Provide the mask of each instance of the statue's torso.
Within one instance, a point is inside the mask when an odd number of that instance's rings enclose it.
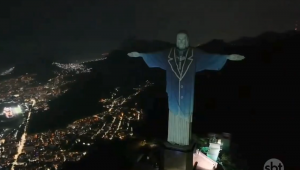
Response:
[[[194,49],[192,48],[188,48],[184,50],[179,50],[175,48],[171,48],[169,51],[168,56],[168,62],[170,69],[171,72],[166,74],[172,74],[172,73],[181,81],[187,76],[192,73],[195,69]],[[193,72],[193,77],[194,75],[195,74]]]
[[[185,51],[181,52],[176,50],[175,48],[170,49],[168,54],[167,65],[170,66],[166,69],[167,79],[167,89],[169,104],[169,110],[176,114],[184,115],[187,119],[192,112],[193,108],[194,90],[195,78],[195,66],[194,49],[190,48]]]

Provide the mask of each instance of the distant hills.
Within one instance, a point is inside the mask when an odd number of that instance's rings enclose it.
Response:
[[[294,31],[283,32],[285,33],[267,32],[263,33],[256,37],[243,37],[237,40],[230,42],[231,45],[243,46],[248,45],[258,45],[261,43],[265,42],[272,43],[278,41],[286,40],[292,38],[299,38],[300,35],[298,31],[296,31],[292,30]]]
[[[293,31],[281,33],[268,32],[252,38],[244,38],[228,43],[221,40],[213,40],[205,44],[198,47],[210,53],[231,54],[235,53],[243,55],[247,58],[241,62],[229,62],[221,72],[204,72],[197,74],[196,85],[196,102],[199,102],[195,109],[203,113],[205,112],[200,109],[208,98],[218,98],[218,100],[225,100],[226,103],[229,97],[236,96],[236,102],[240,102],[239,97],[248,94],[249,106],[245,107],[248,116],[257,110],[254,103],[259,103],[259,101],[252,98],[255,96],[266,102],[272,101],[279,104],[275,106],[285,108],[282,103],[278,101],[274,101],[279,95],[286,100],[292,100],[289,94],[295,97],[296,90],[298,77],[300,57],[299,47],[300,45],[300,33]],[[126,86],[128,87],[135,86],[147,79],[154,81],[161,87],[161,91],[164,91],[165,81],[165,75],[163,71],[159,69],[149,69],[141,58],[131,58],[127,56],[128,52],[133,51],[148,52],[157,51],[169,48],[173,46],[173,44],[161,41],[149,41],[129,39],[122,44],[119,50],[112,50],[106,60],[86,63],[86,67],[93,68],[94,73],[101,73],[102,79],[106,86]],[[35,61],[17,64],[12,74],[6,77],[12,77],[27,73],[36,73],[43,79],[53,76],[53,72],[60,69],[52,64],[53,61],[41,58],[37,58]],[[233,114],[233,112],[225,109],[224,111]],[[265,103],[261,106],[267,107]],[[291,105],[295,102],[288,102]],[[290,112],[295,112],[291,108]],[[222,89],[219,88],[221,83]],[[268,96],[272,98],[267,99]]]
[[[213,40],[209,42],[198,47],[208,52],[225,54],[236,53],[242,54],[246,56],[248,60],[252,60],[259,57],[260,55],[260,59],[266,61],[268,57],[266,56],[273,56],[272,60],[281,53],[289,53],[294,55],[288,57],[296,58],[292,56],[296,56],[298,50],[294,49],[300,45],[300,36],[299,32],[293,31],[283,33],[267,32],[260,35],[256,37],[243,37],[235,41],[230,42],[226,43],[222,40]],[[95,69],[109,72],[110,69],[124,67],[119,64],[122,62],[128,62],[125,67],[134,66],[131,64],[134,59],[127,57],[127,53],[131,51],[148,52],[158,51],[172,47],[174,44],[162,41],[155,40],[151,41],[140,40],[132,38],[130,38],[121,43],[120,49],[111,51],[109,55],[107,60],[88,63],[85,65],[91,66]],[[41,74],[45,74],[49,71],[50,72],[54,71],[58,68],[51,63],[56,61],[50,59],[42,58],[37,58],[28,62],[17,63],[14,67],[13,75],[19,75],[25,73],[36,73],[41,72]],[[145,66],[142,60],[136,59],[141,60],[135,64]],[[103,56],[99,56],[100,59]],[[111,68],[105,68],[109,66]],[[100,68],[96,68],[99,66]]]

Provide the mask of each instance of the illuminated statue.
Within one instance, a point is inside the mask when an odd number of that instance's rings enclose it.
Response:
[[[194,95],[195,73],[205,70],[220,70],[225,64],[227,60],[238,61],[243,60],[244,56],[235,54],[229,55],[209,54],[199,49],[190,47],[187,32],[181,30],[177,35],[176,47],[163,51],[152,53],[142,53],[134,52],[128,53],[128,56],[133,57],[142,57],[146,63],[150,68],[157,67],[166,70],[167,84],[167,88],[169,111],[168,138],[169,143],[181,145],[189,145],[191,137],[191,126],[194,103]]]

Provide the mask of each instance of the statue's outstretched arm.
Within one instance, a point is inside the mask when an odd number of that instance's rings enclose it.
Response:
[[[226,63],[227,59],[228,59],[229,55],[216,54],[212,54],[200,51],[196,56],[196,72],[202,71],[205,70],[221,70]]]
[[[166,64],[164,63],[166,63],[166,59],[164,57],[164,53],[162,52],[146,53],[130,52],[132,53],[128,53],[128,56],[133,57],[142,57],[147,65],[151,68],[158,67],[162,69],[165,69]]]

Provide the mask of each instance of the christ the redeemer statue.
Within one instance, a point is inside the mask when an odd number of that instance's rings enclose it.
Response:
[[[186,31],[180,31],[177,35],[177,40],[176,47],[163,51],[152,53],[142,53],[134,52],[128,53],[128,56],[133,57],[142,57],[146,63],[150,68],[157,67],[166,70],[167,83],[167,88],[169,111],[168,136],[168,140],[171,144],[186,145],[190,145],[191,133],[191,126],[194,103],[194,95],[195,73],[205,70],[220,70],[225,64],[227,60],[238,61],[243,60],[245,56],[234,54],[230,55],[210,54],[195,48],[190,47],[189,44],[188,35]]]

